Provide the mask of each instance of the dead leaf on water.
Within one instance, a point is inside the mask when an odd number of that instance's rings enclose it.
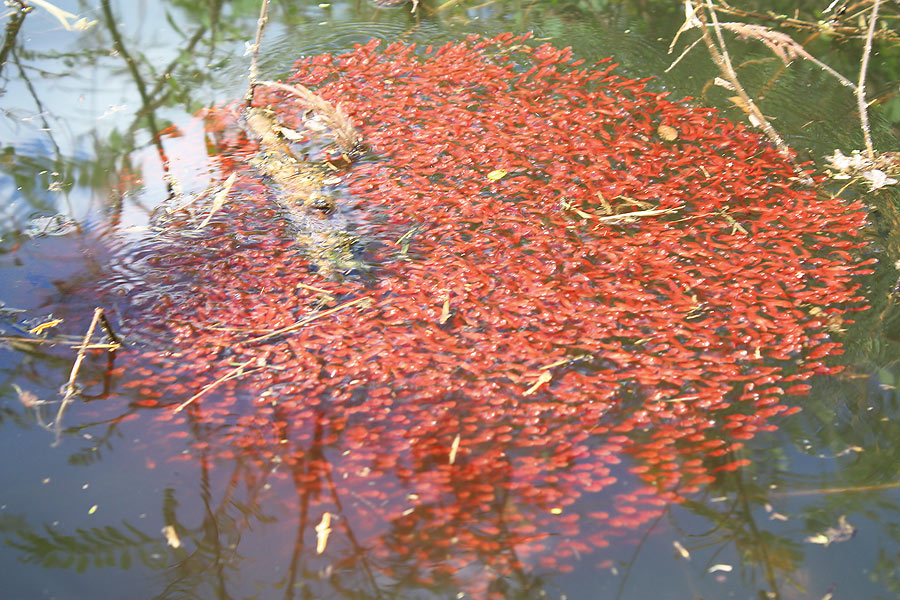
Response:
[[[315,528],[317,536],[317,545],[316,550],[317,554],[322,554],[326,547],[329,536],[332,530],[330,529],[331,514],[325,511],[320,522]]]
[[[442,306],[442,310],[439,319],[439,324],[443,325],[450,317],[450,305],[449,292],[444,298]]]
[[[663,124],[658,126],[657,132],[660,138],[665,141],[673,141],[678,138],[678,130],[671,126]]]
[[[686,560],[690,560],[691,556],[689,552],[678,540],[673,541],[673,545],[676,550],[682,558]]]
[[[162,531],[166,539],[168,545],[173,548],[177,549],[182,545],[180,539],[174,526],[172,525],[166,525]]]
[[[452,442],[449,457],[449,464],[453,465],[455,463],[455,459],[457,454],[461,438],[460,434],[457,434]]]
[[[855,535],[856,529],[846,521],[846,515],[840,515],[837,526],[826,529],[824,532],[805,538],[804,541],[808,543],[820,544],[827,547],[832,543],[844,542],[850,539]]]
[[[284,127],[277,127],[277,131],[283,135],[286,139],[292,142],[300,142],[305,140],[305,137],[300,133],[292,129]]]
[[[29,333],[36,335],[39,335],[47,329],[55,327],[63,322],[63,318],[58,318],[42,323],[35,327],[29,330]]]

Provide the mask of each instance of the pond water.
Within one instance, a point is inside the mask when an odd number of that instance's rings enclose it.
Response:
[[[669,73],[667,48],[683,18],[682,6],[658,3],[456,2],[387,8],[360,2],[273,2],[259,57],[262,79],[296,78],[347,110],[367,147],[356,156],[323,158],[332,139],[314,129],[292,147],[332,176],[307,175],[332,196],[357,240],[347,263],[305,248],[284,227],[278,185],[250,165],[261,154],[227,105],[245,94],[258,2],[54,2],[89,28],[70,31],[45,7],[26,15],[3,68],[0,183],[0,449],[0,586],[2,598],[892,598],[900,594],[896,328],[894,214],[888,190],[856,202],[805,189],[788,163],[753,134],[722,119],[740,120],[702,47]],[[805,160],[862,147],[853,95],[806,63],[779,70],[762,47],[740,47],[747,84],[766,89],[765,111]],[[257,105],[296,107],[277,114],[290,131],[303,131],[305,110],[272,87],[258,93]],[[99,306],[123,348],[87,350],[73,379],[73,366],[89,327],[95,344],[113,341],[105,323],[91,321]],[[889,124],[875,111],[871,119],[879,148],[896,150]],[[844,48],[818,48],[848,74],[855,67]]]

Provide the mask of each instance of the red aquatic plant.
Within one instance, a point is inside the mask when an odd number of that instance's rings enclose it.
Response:
[[[339,174],[338,203],[366,244],[367,270],[336,280],[317,273],[285,230],[268,194],[278,193],[245,162],[259,148],[245,136],[232,108],[211,111],[206,121],[224,178],[236,173],[230,202],[212,217],[208,235],[148,250],[142,278],[159,283],[148,318],[170,346],[144,350],[131,382],[143,406],[164,405],[159,417],[171,431],[187,421],[216,427],[215,437],[198,441],[207,457],[252,459],[263,469],[282,464],[307,510],[340,514],[330,547],[373,546],[371,570],[429,588],[451,580],[482,597],[497,592],[496,580],[533,568],[568,569],[577,557],[656,517],[665,506],[745,463],[732,457],[743,441],[773,427],[771,417],[799,410],[783,397],[805,394],[810,375],[835,371],[824,359],[841,351],[829,332],[861,304],[855,277],[868,271],[856,254],[863,207],[817,193],[813,174],[796,167],[756,133],[618,74],[610,61],[586,68],[569,51],[505,34],[432,48],[394,42],[382,50],[375,41],[340,55],[319,55],[299,61],[289,82],[300,83],[346,111],[372,152]],[[301,132],[308,115],[281,87],[259,87],[253,102],[273,108],[283,125]],[[197,393],[204,393],[178,414],[171,409]],[[306,142],[316,158],[331,149]],[[355,549],[339,560],[360,560]]]

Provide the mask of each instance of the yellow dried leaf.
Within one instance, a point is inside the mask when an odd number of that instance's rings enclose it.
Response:
[[[450,317],[450,304],[449,293],[444,299],[441,314],[439,320],[439,324],[444,324]]]
[[[323,553],[326,547],[329,536],[332,530],[330,529],[331,514],[325,511],[320,522],[315,528],[317,536],[317,545],[316,550],[317,554]]]
[[[678,130],[675,128],[665,124],[661,124],[658,128],[657,132],[660,138],[665,141],[673,141],[678,138]]]
[[[454,464],[456,456],[458,451],[459,445],[461,438],[460,434],[457,434],[452,442],[449,457],[449,464]]]
[[[732,96],[727,99],[746,112],[750,114],[751,110],[749,106],[745,100],[739,96]]]

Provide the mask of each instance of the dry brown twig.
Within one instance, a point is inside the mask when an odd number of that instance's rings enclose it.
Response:
[[[728,30],[734,33],[741,39],[754,39],[764,44],[786,65],[798,58],[809,61],[837,79],[841,84],[853,90],[857,100],[861,128],[865,142],[867,158],[871,161],[876,159],[868,120],[865,84],[867,69],[877,22],[880,0],[873,0],[866,37],[866,42],[861,62],[858,83],[853,82],[810,54],[804,47],[788,35],[762,25],[734,22],[719,23],[717,11],[731,8],[714,5],[713,0],[704,0],[705,6],[701,4],[694,5],[692,0],[684,0],[685,20],[674,37],[669,49],[670,54],[683,32],[696,28],[701,31],[701,37],[686,47],[666,71],[671,70],[702,40],[706,45],[711,56],[722,74],[722,79],[717,78],[717,82],[736,93],[730,100],[746,113],[751,124],[763,131],[782,153],[789,155],[789,149],[783,139],[744,88],[738,78],[721,31]],[[715,34],[715,41],[709,32],[710,27]]]
[[[873,38],[880,4],[880,0],[874,0],[871,17],[869,19],[869,27],[867,33],[865,45],[860,67],[859,81],[856,87],[856,94],[861,126],[866,147],[866,153],[869,160],[875,160],[875,155],[868,118],[865,87],[865,83],[869,59],[871,52]]]
[[[311,90],[298,83],[288,85],[273,81],[262,81],[257,84],[276,88],[294,95],[306,109],[311,110],[322,119],[327,127],[331,130],[338,145],[345,151],[350,151],[358,147],[360,143],[360,136],[341,107],[326,100]]]
[[[268,0],[262,0],[255,38],[253,44],[247,46],[247,51],[251,56],[251,61],[248,74],[249,85],[246,97],[248,103],[251,101],[255,87],[258,85],[258,58],[261,45],[262,36],[268,19],[267,11],[268,7]]]
[[[311,90],[300,84],[288,85],[279,82],[269,81],[259,81],[258,60],[264,30],[268,20],[268,0],[262,0],[255,37],[253,44],[248,44],[247,51],[251,56],[251,60],[248,73],[249,84],[246,99],[248,107],[252,100],[255,88],[262,85],[276,88],[296,96],[304,107],[316,113],[332,131],[336,141],[343,150],[350,151],[359,147],[360,137],[350,120],[339,105],[334,105]]]
[[[54,423],[54,429],[56,436],[53,446],[57,446],[60,441],[62,426],[62,416],[67,406],[76,394],[76,388],[75,383],[82,363],[85,357],[87,351],[91,346],[91,339],[95,330],[103,315],[103,308],[95,308],[92,320],[79,348],[65,388],[65,393]],[[116,339],[113,333],[112,338],[114,340],[113,345],[117,348],[118,344]],[[111,331],[111,326],[107,331],[108,335]],[[109,326],[107,321],[104,330]],[[110,352],[115,348],[108,348]]]
[[[787,34],[760,25],[730,22],[732,23],[721,23],[721,27],[737,34],[740,39],[756,39],[764,44],[786,65],[796,58],[800,58],[810,61],[836,78],[842,84],[856,91],[857,85],[809,53],[806,49]]]
[[[198,392],[178,406],[173,411],[173,413],[179,413],[196,400],[223,382],[240,377],[246,374],[257,371],[263,367],[261,367],[244,372],[244,369],[254,362],[258,362],[258,358],[254,357],[240,364],[221,377],[206,385]]]
[[[830,18],[811,20],[791,17],[772,11],[760,12],[745,10],[721,2],[717,2],[717,9],[721,13],[732,15],[736,17],[774,23],[779,27],[788,28],[804,32],[809,32],[815,35],[823,33],[842,41],[849,39],[862,38],[865,34],[863,29],[856,24],[860,15],[870,9],[866,4],[868,0],[864,0],[854,4],[854,11],[846,11],[840,15],[834,14]],[[890,28],[886,28],[878,31],[876,36],[888,43],[897,43],[900,39],[900,35]],[[823,15],[836,12],[833,1],[831,6],[823,10]]]
[[[786,156],[790,156],[790,149],[782,138],[746,91],[739,80],[731,60],[714,7],[711,0],[706,0],[706,6],[719,45],[712,39],[709,33],[706,21],[706,16],[702,10],[695,10],[694,13],[702,24],[701,33],[709,51],[719,69],[738,95],[740,102],[736,104],[745,110],[751,123],[763,131],[781,152]],[[685,0],[687,6],[691,0]]]

